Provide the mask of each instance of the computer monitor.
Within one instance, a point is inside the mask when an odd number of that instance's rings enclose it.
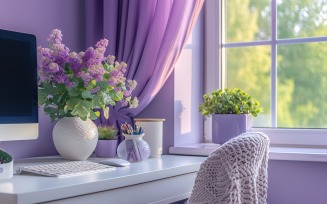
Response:
[[[36,39],[35,35],[4,30],[0,30],[0,141],[17,140],[25,140],[36,139],[38,136],[38,116],[37,93],[37,62]]]

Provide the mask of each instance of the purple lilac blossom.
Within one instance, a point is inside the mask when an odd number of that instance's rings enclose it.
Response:
[[[99,90],[100,92],[100,87],[98,86],[96,87],[90,91],[92,94],[97,93]]]
[[[62,65],[66,63],[69,57],[69,49],[63,44],[54,44],[51,46],[51,50],[50,52],[53,57],[54,57],[54,61],[60,65]]]
[[[59,84],[66,84],[70,83],[69,81],[69,77],[66,75],[62,73],[58,74],[60,73],[56,74],[54,78],[55,78],[56,82]]]
[[[109,65],[113,65],[115,62],[115,56],[110,55],[105,59],[105,63],[106,61]]]
[[[137,82],[134,80],[127,80],[126,87],[126,91],[124,92],[124,96],[126,97],[131,96],[132,92],[136,87],[137,86]]]
[[[96,46],[97,48],[102,47],[106,48],[108,45],[109,41],[106,39],[102,39],[96,43]]]
[[[131,91],[128,87],[127,89],[124,93],[124,96],[127,97],[131,95],[132,91],[132,89]]]
[[[115,56],[110,56],[104,57],[104,54],[108,45],[108,39],[102,39],[96,43],[95,48],[91,47],[87,48],[85,52],[70,52],[69,48],[62,43],[62,35],[60,30],[56,29],[48,36],[49,48],[44,48],[38,47],[39,61],[38,65],[39,85],[42,86],[42,82],[47,81],[54,85],[57,84],[64,84],[68,89],[74,86],[75,82],[70,81],[70,78],[74,76],[82,79],[84,83],[84,87],[88,87],[91,80],[99,82],[104,80],[104,75],[109,73],[109,79],[107,82],[115,91],[123,94],[122,105],[127,107],[128,103],[132,107],[136,107],[138,102],[136,97],[132,102],[131,99],[131,94],[137,84],[135,80],[128,80],[124,77],[127,68],[127,64],[123,62],[120,63],[115,61]],[[91,89],[91,93],[95,94],[101,90],[99,86],[94,87],[96,88]],[[109,66],[109,70],[105,70],[104,66]]]
[[[43,48],[39,46],[37,50],[39,55],[47,58],[51,58],[50,49],[48,48]]]
[[[89,82],[91,81],[91,77],[89,73],[82,71],[81,71],[77,73],[76,76],[82,79],[83,79],[84,83],[84,86],[87,87]]]
[[[123,62],[119,64],[118,62],[115,62],[115,67],[109,72],[110,78],[108,82],[109,85],[114,87],[115,89],[115,91],[120,91],[120,89],[116,89],[117,84],[125,84],[125,79],[124,75],[126,71],[126,67],[127,67],[126,63],[123,63]]]
[[[79,55],[75,52],[71,52],[69,55],[68,64],[69,62],[70,67],[75,74],[79,71],[80,71],[80,70],[82,63],[82,59],[80,59]]]
[[[137,98],[135,96],[131,103],[131,109],[132,107],[135,108],[138,106],[138,102],[139,102]]]
[[[85,53],[85,52],[82,51],[78,53],[78,57],[81,59],[84,57]]]
[[[69,82],[71,81],[65,83],[65,84],[68,88],[72,88],[75,84],[75,82]]]
[[[88,47],[90,48],[87,48],[84,55],[82,59],[84,60],[82,61],[87,61],[95,57],[95,55],[94,48],[92,47]]]
[[[60,30],[58,29],[54,29],[53,31],[52,29],[52,33],[49,36],[47,40],[48,40],[48,42],[53,44],[55,43],[60,44],[62,42],[62,38],[63,36]]]
[[[99,52],[92,47],[89,47],[85,52],[84,56],[82,57],[83,63],[82,67],[86,67],[89,68],[96,65],[98,65],[102,62],[99,59]]]
[[[119,92],[123,90],[122,89],[121,87],[115,87],[114,90],[115,92]]]
[[[43,68],[47,69],[48,73],[54,73],[58,72],[60,67],[59,66],[57,63],[52,62],[48,64],[49,65]]]
[[[97,48],[96,47],[95,52],[96,55],[94,60],[95,64],[100,65],[105,58],[104,57],[105,48]]]
[[[105,72],[104,68],[100,66],[101,67],[95,66],[94,66],[88,70],[92,78],[96,80],[97,81],[101,81],[103,80],[103,76]]]

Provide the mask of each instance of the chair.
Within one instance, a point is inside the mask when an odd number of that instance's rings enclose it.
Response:
[[[202,164],[196,178],[191,195],[187,202],[189,204],[266,204],[268,182],[267,178],[268,156],[269,139],[265,134],[258,132],[252,132],[240,135],[228,141],[213,152]]]

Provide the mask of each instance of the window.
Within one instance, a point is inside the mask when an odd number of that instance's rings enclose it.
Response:
[[[206,53],[215,53],[206,57],[206,92],[222,87],[233,88],[241,88],[259,100],[265,112],[254,119],[254,127],[261,131],[267,132],[273,143],[281,144],[316,145],[327,145],[327,50],[327,0],[251,0],[247,1],[237,0],[227,0],[221,1],[209,0],[205,6],[206,16],[205,26],[206,32]]]

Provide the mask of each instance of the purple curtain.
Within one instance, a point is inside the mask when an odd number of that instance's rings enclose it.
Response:
[[[131,109],[127,107],[121,107],[119,104],[110,108],[110,116],[107,122],[102,116],[101,121],[103,123],[115,124],[119,127],[122,123],[127,122],[132,123],[132,118],[142,111],[153,99],[162,87],[172,72],[175,64],[195,24],[197,18],[201,10],[204,0],[106,0],[102,1],[86,0],[86,45],[92,45],[98,40],[101,35],[109,40],[108,54],[115,55],[117,60],[126,62],[128,64],[127,79],[132,79],[136,80],[138,84],[133,93],[139,100],[139,105],[136,109]]]

